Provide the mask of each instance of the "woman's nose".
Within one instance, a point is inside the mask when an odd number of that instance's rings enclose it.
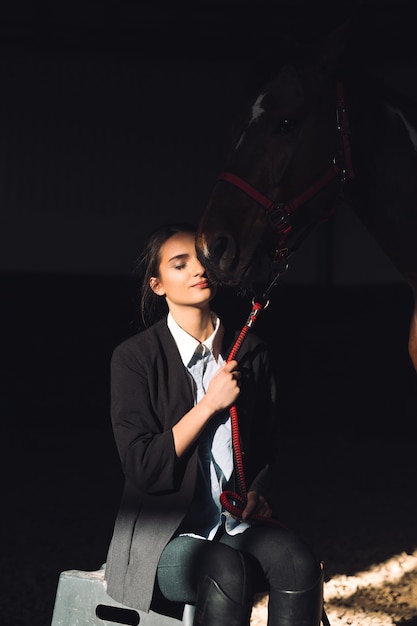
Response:
[[[196,257],[195,274],[196,275],[204,275],[205,271],[205,268],[197,258]]]

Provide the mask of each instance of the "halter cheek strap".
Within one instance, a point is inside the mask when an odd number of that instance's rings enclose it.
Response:
[[[310,200],[341,174],[341,170],[334,162],[326,173],[292,201],[287,203],[275,203],[261,193],[245,181],[236,175],[230,172],[223,172],[218,176],[218,180],[222,180],[230,183],[239,188],[265,208],[274,224],[280,230],[281,224],[288,225],[290,216],[296,212],[301,206]]]

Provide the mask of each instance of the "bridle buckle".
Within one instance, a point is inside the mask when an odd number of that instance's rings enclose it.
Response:
[[[285,208],[285,203],[277,203],[279,204],[274,204],[269,213],[269,217],[274,226],[279,226],[287,222],[288,214]]]

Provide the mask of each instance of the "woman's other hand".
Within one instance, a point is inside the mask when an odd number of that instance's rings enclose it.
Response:
[[[258,495],[256,491],[249,491],[247,495],[247,503],[245,508],[242,513],[242,519],[244,520],[248,518],[253,515],[269,518],[272,516],[272,510],[270,506],[263,495]]]

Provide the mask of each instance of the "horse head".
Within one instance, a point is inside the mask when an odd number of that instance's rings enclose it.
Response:
[[[197,232],[197,250],[212,282],[228,287],[257,289],[269,280],[277,263],[285,263],[312,227],[329,215],[338,200],[344,179],[344,164],[340,165],[340,121],[338,117],[335,72],[351,30],[348,22],[329,36],[326,41],[299,59],[282,65],[276,74],[247,106],[236,134],[223,172],[216,181]]]

